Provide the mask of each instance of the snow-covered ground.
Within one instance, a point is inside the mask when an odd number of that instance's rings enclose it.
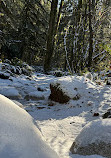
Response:
[[[52,154],[54,158],[58,158],[57,154],[45,143],[44,138],[42,138],[42,136],[39,130],[36,126],[34,120],[26,111],[19,107],[14,103],[10,100],[2,95],[0,95],[0,113],[1,111],[0,118],[0,157],[3,158],[32,158],[30,157],[37,158],[52,158]]]
[[[82,77],[77,77],[77,78],[69,76],[61,78],[60,79],[50,75],[46,75],[38,73],[34,73],[30,78],[23,75],[15,77],[11,77],[11,80],[6,80],[0,79],[0,93],[14,100],[18,105],[23,107],[35,120],[42,135],[51,148],[56,151],[59,156],[63,158],[102,158],[101,156],[97,155],[86,156],[76,155],[70,153],[70,148],[75,139],[81,131],[86,124],[93,120],[100,119],[107,110],[111,108],[111,87],[104,84],[100,85],[97,85],[89,80]],[[70,96],[77,91],[81,95],[80,99],[76,100],[71,99],[67,104],[61,104],[48,100],[48,96],[50,95],[50,90],[49,86],[51,82],[57,82],[58,79],[60,83],[62,83],[64,91],[70,95]],[[94,116],[95,112],[99,114],[99,116]],[[76,88],[71,94],[73,87]]]

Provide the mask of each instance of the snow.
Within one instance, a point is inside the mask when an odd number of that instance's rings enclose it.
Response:
[[[8,73],[4,73],[0,72],[0,75],[2,75],[2,74],[7,77],[10,77],[10,74]],[[0,69],[1,69],[1,68],[0,67]]]
[[[0,93],[10,98],[15,99],[13,98],[17,99],[21,97],[17,89],[13,87],[7,86],[5,87],[2,88],[4,89],[0,88],[1,92]]]
[[[2,69],[2,63],[0,63],[0,72]]]
[[[36,123],[39,129],[43,139],[46,140],[47,144],[55,151],[56,151],[59,157],[66,158],[104,158],[98,155],[84,156],[73,154],[71,154],[69,150],[72,144],[84,127],[87,124],[94,120],[101,119],[102,115],[109,109],[111,109],[111,87],[104,84],[101,86],[82,76],[70,76],[58,78],[50,75],[46,75],[39,73],[33,73],[31,81],[24,75],[13,77],[11,77],[13,81],[0,79],[0,94],[1,92],[1,88],[5,96],[5,88],[9,86],[9,89],[16,89],[22,97],[18,100],[17,100],[16,104],[21,106],[22,103],[24,109],[32,116]],[[62,88],[66,94],[68,94],[72,99],[66,104],[61,104],[48,100],[48,96],[50,95],[50,91],[49,87],[50,83],[55,84],[60,82],[60,88]],[[44,100],[38,99],[40,100],[35,100],[31,99],[27,101],[24,99],[26,95],[28,95],[31,94],[34,96],[44,96]],[[73,98],[76,94],[80,94],[81,98],[77,100],[73,100]],[[99,112],[99,116],[95,117],[93,116],[95,112]],[[46,91],[37,91],[38,86]],[[27,122],[31,122],[28,119]],[[35,145],[33,148],[35,149]],[[20,102],[21,104],[17,103]],[[27,150],[28,152],[28,147]]]
[[[75,158],[106,158],[98,155],[96,155],[84,156],[79,155],[75,154],[76,155],[72,157]]]
[[[101,154],[100,155],[110,158],[111,156],[111,119],[107,118],[108,119],[100,119],[93,121],[89,123],[84,127],[80,133],[76,138],[71,148],[71,152],[74,153],[82,155]]]
[[[76,142],[78,147],[83,147],[88,145],[89,144],[95,143],[96,144],[102,142],[107,143],[105,144],[111,143],[111,120],[109,119],[97,119],[99,120],[92,121],[87,124],[83,129],[79,135],[77,137],[75,141]]]
[[[30,91],[29,96],[34,97],[40,99],[38,98],[43,99],[45,98],[45,94],[42,92],[35,90],[37,91],[31,92]]]
[[[54,151],[42,140],[42,137],[40,132],[35,125],[34,122],[33,118],[24,110],[18,107],[17,105],[7,98],[1,95],[0,96],[0,113],[1,111],[0,118],[0,157],[7,158],[31,158],[31,157],[36,158],[52,158],[52,154],[54,158],[58,158],[58,157]]]
[[[81,76],[75,76],[69,77],[71,76],[65,76],[67,77],[62,77],[57,80],[51,84],[54,84],[52,85],[60,84],[59,86],[60,90],[61,88],[63,92],[71,98],[73,99],[77,94],[80,94],[80,96],[84,96],[88,94],[87,93],[88,89],[96,89],[96,85],[95,87],[96,84],[88,79],[88,78]]]

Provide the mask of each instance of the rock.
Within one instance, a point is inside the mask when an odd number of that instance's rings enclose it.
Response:
[[[99,116],[99,113],[94,113],[93,116]]]
[[[95,81],[97,85],[103,85],[102,81],[101,80],[97,80]]]
[[[79,100],[81,96],[79,95],[81,94],[77,94],[77,95],[73,97],[73,100]]]
[[[13,80],[10,76],[9,80],[13,82]]]
[[[44,100],[44,97],[42,95],[41,97],[35,96],[26,95],[25,98],[27,100],[31,100],[29,99],[34,100]]]
[[[37,109],[43,109],[47,107],[45,107],[37,107]]]
[[[111,158],[111,120],[109,119],[99,119],[94,121],[93,121],[89,123],[84,127],[80,133],[76,138],[70,149],[70,150],[73,154],[86,155],[102,155],[100,156]]]
[[[54,106],[54,103],[49,103],[48,106]]]
[[[3,79],[9,79],[10,75],[11,74],[7,73],[0,72],[0,78]]]
[[[111,72],[106,76],[111,77]]]
[[[58,70],[59,71],[55,71],[54,74],[54,76],[59,77],[63,76],[63,72]]]
[[[23,98],[27,100],[27,101],[30,100],[44,100],[45,99],[42,95],[41,97],[39,96],[33,96],[27,95]]]
[[[109,80],[107,80],[106,85],[111,85],[111,81]]]
[[[25,78],[31,81],[33,79],[29,76],[28,76]]]
[[[50,87],[51,93],[49,97],[49,99],[50,99],[56,102],[63,103],[67,103],[70,99],[70,97],[65,94],[62,90],[62,89],[59,88],[59,84],[53,85],[54,84],[50,84]]]
[[[45,90],[40,87],[38,87],[37,90],[42,92],[45,91]]]
[[[93,75],[89,72],[85,74],[85,77],[91,80],[92,82],[93,80]]]
[[[7,59],[6,58],[4,62],[8,64],[11,64],[11,61]]]
[[[88,145],[89,146],[84,147],[80,147],[79,150],[78,148],[76,154],[74,151],[74,154],[85,155],[85,156],[88,155],[99,155],[109,158],[111,158],[111,149],[110,151],[111,147],[111,143],[109,144],[102,142],[98,144],[98,141],[97,143],[93,143]],[[75,144],[72,145],[75,146]]]
[[[9,98],[14,100],[18,100],[22,98],[17,89],[13,87],[7,86],[7,88],[2,89],[1,88],[0,93]]]
[[[34,100],[44,100],[45,98],[43,94],[41,93],[43,92],[40,92],[36,91],[38,92],[34,91],[36,92],[31,92],[27,95],[25,97],[26,100],[31,100],[29,99]]]
[[[27,70],[27,69],[23,67],[22,69],[21,69],[23,74],[29,76],[30,76],[31,72]]]
[[[108,111],[104,114],[103,114],[102,118],[103,116],[103,119],[107,118],[111,118],[111,112],[109,111]]]
[[[12,73],[16,73],[16,69],[15,66],[11,66],[10,70],[11,70]]]
[[[94,73],[92,74],[93,76],[93,81],[100,79],[99,78],[98,73]]]
[[[91,106],[95,103],[92,101],[88,101],[87,105],[90,106]]]
[[[21,95],[20,94],[15,96],[14,95],[10,96],[12,95],[9,96],[5,96],[8,97],[10,99],[14,100],[18,100],[22,99]]]
[[[14,75],[10,70],[6,70],[5,72],[10,74],[10,76],[14,76]]]
[[[18,65],[16,68],[16,74],[20,75],[21,73],[22,75],[22,71],[20,67]]]
[[[2,63],[2,70],[10,70],[11,68],[11,66],[10,65],[6,63]]]

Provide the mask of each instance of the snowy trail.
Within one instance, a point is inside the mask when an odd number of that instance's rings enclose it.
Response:
[[[78,134],[81,130],[83,128],[81,127],[85,125],[85,121],[84,118],[75,116],[76,117],[71,117],[60,120],[53,120],[41,121],[37,121],[37,125],[38,124],[43,136],[44,136],[49,145],[61,156],[59,157],[68,158],[69,156],[69,150],[74,140],[74,139]]]
[[[53,149],[57,152],[60,157],[67,158],[92,158],[99,158],[102,156],[95,156],[97,155],[91,156],[87,156],[73,155],[69,154],[69,150],[73,142],[76,137],[80,132],[85,125],[90,121],[98,118],[99,117],[94,118],[90,112],[92,110],[94,110],[94,112],[97,110],[101,112],[102,114],[109,106],[110,108],[111,100],[111,92],[111,88],[107,87],[100,87],[100,89],[97,94],[96,92],[95,95],[97,97],[90,97],[91,101],[92,101],[96,104],[95,105],[94,107],[87,107],[87,106],[80,108],[79,106],[77,107],[73,107],[70,103],[66,105],[62,105],[57,104],[49,110],[48,108],[38,111],[34,112],[39,119],[38,118],[37,123],[39,127],[41,132],[45,139],[52,148]],[[40,80],[40,85],[44,84],[44,80],[42,80],[42,83]],[[33,112],[31,112],[31,116],[32,114],[34,118]],[[39,103],[42,104],[43,104],[43,102]],[[47,86],[49,84],[48,82]],[[98,105],[99,103],[99,107]]]
[[[40,75],[35,74],[32,80],[31,81],[26,79],[25,77],[21,78],[13,78],[13,84],[9,81],[0,80],[0,86],[2,90],[3,91],[7,85],[7,87],[9,86],[13,87],[18,90],[18,91],[21,95],[23,97],[31,92],[37,92],[37,87],[40,87],[46,91],[41,92],[44,94],[45,98],[44,100],[26,100],[22,99],[18,101],[20,102],[24,105],[24,109],[30,113],[32,117],[36,120],[38,126],[44,138],[51,147],[53,149],[58,153],[60,157],[65,158],[103,158],[100,156],[88,156],[72,155],[68,152],[73,142],[76,137],[80,132],[85,125],[90,121],[97,119],[102,116],[103,113],[109,108],[111,108],[111,87],[107,86],[99,87],[99,88],[95,90],[94,95],[90,94],[92,93],[92,87],[89,87],[89,90],[85,97],[81,98],[77,101],[69,101],[69,103],[61,105],[61,104],[48,101],[48,97],[50,93],[49,86],[50,82],[51,82],[57,79],[53,76],[47,76],[39,74]],[[100,115],[97,117],[93,117],[93,112],[99,112]],[[95,86],[96,89],[99,86]]]

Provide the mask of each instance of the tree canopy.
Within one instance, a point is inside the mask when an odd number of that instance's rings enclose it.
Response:
[[[16,57],[32,65],[43,65],[46,73],[53,67],[57,69],[61,68],[65,70],[69,70],[71,73],[83,71],[87,68],[90,72],[90,69],[98,70],[100,68],[108,66],[111,60],[111,4],[110,0],[63,0],[59,1],[55,0],[18,0],[1,0],[0,3],[0,58],[3,60],[7,58],[10,59]]]

